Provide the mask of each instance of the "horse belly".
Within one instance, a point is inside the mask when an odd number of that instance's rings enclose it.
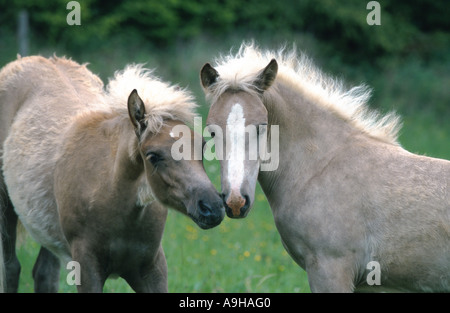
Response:
[[[16,118],[4,143],[3,166],[3,172],[9,195],[19,219],[35,240],[53,252],[59,255],[68,255],[65,239],[60,227],[59,218],[53,193],[53,179],[54,157],[57,147],[55,136],[48,136],[49,132],[44,129],[50,126],[45,120],[40,123],[28,118],[23,118],[28,114],[23,114]],[[21,113],[32,113],[27,110]],[[50,132],[57,133],[54,128]]]

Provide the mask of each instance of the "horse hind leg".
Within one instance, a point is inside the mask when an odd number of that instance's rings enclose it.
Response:
[[[33,268],[32,274],[34,281],[34,286],[35,292],[40,293],[56,293],[59,288],[60,262],[58,258],[51,252],[47,248],[41,247],[40,251],[35,264]]]
[[[3,257],[6,285],[6,292],[15,293],[18,291],[19,279],[21,268],[19,261],[16,254],[16,233],[18,218],[7,192],[0,175],[0,216],[3,217],[3,222],[0,226],[1,237],[3,248]]]

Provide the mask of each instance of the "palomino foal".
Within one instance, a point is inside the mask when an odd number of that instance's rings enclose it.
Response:
[[[450,291],[450,161],[411,154],[397,143],[398,120],[394,114],[381,117],[367,109],[369,91],[363,86],[344,91],[340,82],[327,78],[306,59],[299,59],[294,52],[287,54],[261,51],[254,46],[243,44],[236,56],[230,55],[218,60],[215,68],[208,64],[201,69],[201,82],[211,106],[207,121],[211,133],[218,127],[223,130],[231,155],[234,149],[240,149],[242,158],[228,157],[221,159],[222,191],[227,214],[231,218],[246,217],[253,202],[257,178],[269,202],[284,246],[293,259],[307,272],[311,290],[315,292],[337,292],[390,290],[431,291]],[[267,146],[272,135],[271,128],[279,126],[279,157],[276,169],[263,171],[261,157],[248,159],[250,141],[259,139],[243,131],[249,125],[260,126],[266,123],[268,127]]]
[[[147,70],[139,66],[130,66],[115,75],[104,92],[102,82],[84,66],[63,58],[44,58],[35,56],[20,59],[5,66],[0,73],[0,141],[3,145],[0,203],[3,222],[4,265],[6,269],[6,287],[9,292],[17,291],[20,266],[15,253],[15,232],[18,217],[27,230],[42,247],[33,270],[36,291],[58,291],[60,258],[65,266],[71,259],[80,265],[80,282],[77,287],[79,292],[101,292],[105,281],[111,275],[122,276],[136,292],[167,292],[167,266],[161,243],[167,212],[165,205],[187,214],[202,228],[214,227],[221,222],[225,214],[221,199],[206,174],[201,160],[174,160],[171,156],[171,146],[177,139],[170,134],[173,126],[192,122],[194,115],[195,102],[187,91],[160,81]]]

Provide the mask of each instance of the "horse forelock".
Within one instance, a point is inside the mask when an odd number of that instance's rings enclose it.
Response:
[[[314,65],[312,61],[304,54],[298,54],[295,46],[289,50],[284,46],[277,51],[263,50],[259,49],[254,42],[243,42],[236,54],[222,55],[216,59],[213,66],[219,74],[219,79],[209,88],[205,90],[207,100],[213,105],[225,91],[230,89],[241,90],[251,93],[257,94],[256,77],[268,64],[274,58],[278,64],[278,73],[275,82],[285,84],[316,103],[336,113],[358,128],[374,137],[390,143],[397,144],[398,133],[401,126],[399,117],[395,113],[390,113],[383,116],[373,110],[370,110],[367,103],[371,95],[371,89],[364,85],[357,86],[349,89],[345,87],[344,81],[326,75]]]
[[[172,85],[159,79],[159,78],[153,75],[153,70],[144,68],[142,64],[133,64],[125,67],[125,70],[117,71],[106,87],[106,93],[107,101],[111,107],[120,110],[126,108],[128,98],[132,90],[136,89],[139,95],[145,104],[147,129],[153,132],[159,132],[166,119],[172,119],[179,120],[187,124],[191,124],[196,116],[195,109],[197,106],[192,95],[187,89],[183,89],[176,85]]]

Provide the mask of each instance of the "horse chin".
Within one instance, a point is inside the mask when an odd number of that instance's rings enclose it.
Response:
[[[202,229],[209,229],[219,225],[222,221],[223,220],[223,216],[221,217],[211,218],[199,217],[190,213],[188,213],[188,216]]]

